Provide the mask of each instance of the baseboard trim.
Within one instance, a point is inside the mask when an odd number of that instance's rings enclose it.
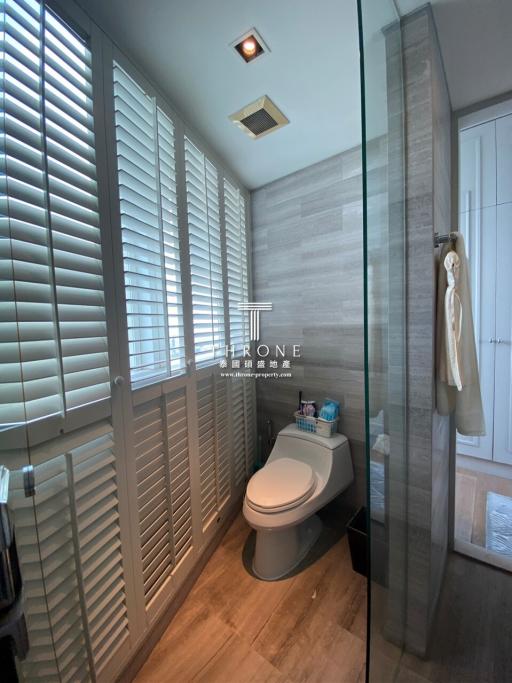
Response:
[[[136,651],[117,678],[115,683],[131,683],[141,668],[164,633],[196,582],[208,561],[219,545],[227,530],[241,510],[241,498],[233,507],[231,511],[201,554],[189,575],[173,597],[166,609],[148,632],[143,642]]]

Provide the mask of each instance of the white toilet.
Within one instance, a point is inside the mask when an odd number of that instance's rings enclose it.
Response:
[[[263,468],[254,474],[248,483],[243,505],[244,516],[250,526],[256,530],[256,545],[252,571],[261,579],[274,580],[284,576],[300,563],[317,539],[322,527],[320,519],[315,513],[346,488],[353,480],[353,470],[348,439],[339,433],[329,438],[299,430],[295,424],[290,424],[280,432],[267,462]]]

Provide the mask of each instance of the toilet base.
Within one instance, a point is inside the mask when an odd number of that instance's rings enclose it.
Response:
[[[257,530],[256,535],[256,545],[253,563],[253,572],[260,579],[269,581],[276,580],[285,576],[290,572],[303,560],[318,538],[322,529],[322,523],[318,515],[313,515],[300,524],[285,529]]]

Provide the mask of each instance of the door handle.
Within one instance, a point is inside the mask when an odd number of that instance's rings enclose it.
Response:
[[[490,337],[489,339],[489,343],[492,344],[496,342],[496,340],[494,338]]]

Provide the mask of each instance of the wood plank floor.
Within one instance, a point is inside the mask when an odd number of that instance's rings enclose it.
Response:
[[[408,654],[402,655],[400,673],[394,683],[509,683],[512,679],[512,574],[478,562],[453,552],[449,557],[446,575],[435,622],[432,629],[431,646],[428,660],[424,661]]]
[[[257,579],[250,570],[255,535],[239,514],[189,595],[137,676],[136,683],[152,683],[200,681],[209,683],[363,683],[365,674],[366,604],[366,579],[352,571],[347,540],[341,533],[345,526],[346,516],[341,514],[339,508],[329,506],[323,513],[324,528],[320,538],[308,557],[293,575],[280,581],[266,582]]]

